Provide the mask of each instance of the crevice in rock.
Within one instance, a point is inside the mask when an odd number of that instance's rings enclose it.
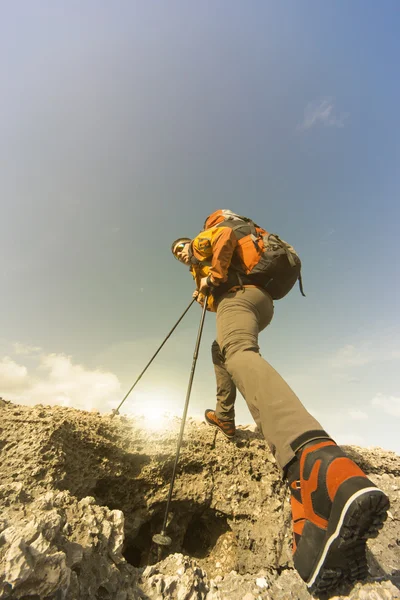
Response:
[[[150,555],[152,544],[152,526],[151,521],[144,523],[139,529],[137,535],[127,535],[125,538],[125,543],[123,553],[125,560],[133,566],[136,567],[141,567],[153,563]]]
[[[219,542],[227,532],[232,533],[227,521],[227,517],[219,512],[192,502],[171,503],[171,512],[167,532],[172,541],[171,546],[164,549],[163,553],[182,553],[192,558],[208,560],[213,558],[213,552]],[[123,554],[126,560],[134,567],[142,567],[156,563],[159,559],[158,552],[158,547],[152,540],[153,535],[161,531],[164,511],[160,508],[134,531],[129,515],[125,515],[126,532]]]
[[[231,530],[225,517],[216,514],[215,510],[207,509],[203,512],[194,514],[188,524],[182,544],[183,551],[194,558],[205,558],[210,555],[218,540],[224,533]]]

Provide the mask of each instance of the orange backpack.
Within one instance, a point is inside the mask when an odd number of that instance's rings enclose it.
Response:
[[[240,274],[245,274],[254,284],[266,289],[273,299],[281,299],[291,290],[297,281],[299,281],[300,292],[304,297],[301,274],[301,260],[293,247],[282,239],[276,234],[269,233],[248,218],[236,214],[229,210],[223,209],[217,211],[208,217],[205,223],[205,229],[213,226],[220,227],[228,227],[233,230],[237,239],[237,245],[232,259],[231,266],[237,273],[239,281],[241,281]]]

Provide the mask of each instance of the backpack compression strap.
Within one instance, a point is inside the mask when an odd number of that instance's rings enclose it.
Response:
[[[256,230],[256,224],[251,220],[244,217],[241,217],[242,222],[236,225],[234,223],[238,220],[229,218],[222,222],[217,225],[217,227],[223,227],[225,226],[230,228],[236,233],[236,231],[246,227],[250,229],[250,234],[246,233],[239,237],[245,237],[249,234],[255,246],[258,247],[258,241],[261,237]]]

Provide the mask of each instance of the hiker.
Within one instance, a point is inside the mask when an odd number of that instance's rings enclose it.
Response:
[[[299,279],[302,295],[301,263],[294,249],[276,235],[270,234],[250,220],[225,209],[219,209],[206,218],[203,230],[193,239],[180,237],[172,245],[172,252],[179,261],[189,266],[197,288],[193,295],[202,306],[207,296],[207,309],[216,313],[216,338],[211,347],[217,387],[216,409],[205,410],[205,421],[219,430],[230,440],[235,436],[235,401],[237,388],[241,392],[258,427],[262,432],[290,488],[293,525],[293,558],[295,567],[311,591],[320,593],[335,588],[344,578],[353,581],[367,576],[366,539],[377,535],[386,518],[389,505],[388,497],[370,481],[363,472],[338,446],[317,420],[308,412],[286,382],[259,353],[258,334],[269,325],[273,316],[275,299],[283,297]]]

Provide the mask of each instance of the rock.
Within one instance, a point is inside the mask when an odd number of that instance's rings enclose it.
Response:
[[[264,576],[256,579],[256,584],[259,588],[263,589],[264,588],[268,588],[268,583]]]
[[[6,402],[1,406],[2,420],[0,435],[2,484],[0,490],[0,599],[81,600],[163,600],[311,600],[307,588],[294,569],[292,561],[289,495],[266,443],[255,427],[239,427],[234,441],[230,443],[216,431],[193,419],[187,422],[167,523],[167,532],[173,543],[168,547],[155,546],[151,536],[161,531],[181,420],[173,419],[165,431],[151,434],[143,428],[144,422],[121,416],[110,419],[96,413],[55,406],[26,407]],[[337,600],[389,599],[399,598],[400,532],[400,456],[377,448],[345,447],[348,453],[390,497],[391,505],[389,518],[378,538],[370,541],[368,553],[371,577],[349,588],[345,584],[335,592]]]

